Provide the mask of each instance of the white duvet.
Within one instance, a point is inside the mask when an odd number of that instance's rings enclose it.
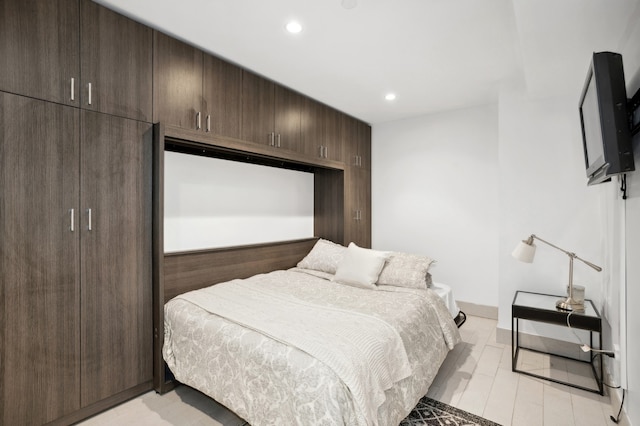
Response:
[[[278,271],[244,280],[236,280],[179,296],[166,304],[164,358],[177,380],[202,391],[234,411],[253,425],[397,425],[426,392],[447,352],[459,341],[458,331],[441,299],[432,291],[385,287],[378,290],[366,290],[335,283],[294,269],[289,271]]]

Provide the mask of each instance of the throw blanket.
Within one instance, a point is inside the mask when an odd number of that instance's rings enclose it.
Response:
[[[361,313],[312,304],[288,295],[276,292],[249,280],[236,280],[177,296],[207,311],[269,336],[278,341],[301,350],[321,361],[335,372],[350,390],[356,405],[366,424],[377,425],[378,409],[385,400],[385,390],[389,389],[397,382],[412,374],[407,355],[401,338],[394,328],[381,319]]]

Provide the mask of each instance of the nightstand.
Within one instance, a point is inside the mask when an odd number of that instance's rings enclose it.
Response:
[[[512,305],[512,371],[561,384],[603,395],[603,362],[597,354],[590,354],[590,361],[580,359],[522,346],[520,342],[519,321],[524,320],[552,324],[567,327],[567,317],[571,312],[556,309],[556,302],[563,297],[523,291],[517,291],[514,297]],[[592,388],[560,379],[555,377],[546,376],[529,371],[518,369],[518,359],[521,349],[561,358],[571,362],[576,362],[590,364],[596,386]],[[596,349],[602,349],[602,320],[592,301],[587,299],[584,303],[585,307],[584,312],[572,312],[570,318],[571,328],[589,331],[589,346]],[[598,348],[593,347],[594,333],[598,333]]]

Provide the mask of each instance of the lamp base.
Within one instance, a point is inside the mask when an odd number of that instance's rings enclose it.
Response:
[[[565,299],[561,299],[557,301],[556,306],[559,309],[567,311],[584,312],[585,308],[583,303],[577,302],[569,297]]]

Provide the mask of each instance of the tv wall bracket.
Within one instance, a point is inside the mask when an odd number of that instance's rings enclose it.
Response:
[[[628,100],[628,107],[629,121],[631,136],[633,136],[640,132],[640,87],[636,92],[631,99]]]

